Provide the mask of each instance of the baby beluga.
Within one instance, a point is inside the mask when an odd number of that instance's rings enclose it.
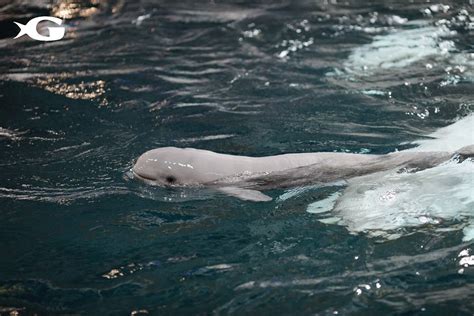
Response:
[[[315,153],[296,153],[262,157],[241,156],[217,153],[212,151],[190,148],[163,147],[147,151],[139,157],[132,169],[134,176],[150,184],[168,187],[180,186],[193,187],[210,187],[224,193],[244,200],[257,201],[269,201],[273,199],[260,191],[275,188],[285,188],[298,186],[319,184],[324,185],[369,174],[393,169],[415,171],[434,167],[455,157],[461,160],[474,156],[474,144],[455,151],[436,151],[420,152],[408,150],[381,155],[321,152]]]

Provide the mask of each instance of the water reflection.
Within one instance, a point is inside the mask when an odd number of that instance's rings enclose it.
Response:
[[[63,95],[68,98],[75,99],[82,99],[84,100],[97,99],[105,94],[106,89],[106,85],[105,81],[101,80],[94,81],[90,82],[86,82],[82,81],[78,83],[71,83],[61,82],[59,78],[53,77],[49,77],[45,78],[40,78],[36,79],[35,84],[50,92],[61,95]],[[106,98],[100,101],[101,105],[106,105],[107,103]]]
[[[52,9],[52,14],[57,17],[63,19],[86,18],[98,13],[99,11],[98,7],[103,1],[104,3],[107,1],[95,0],[82,1],[80,0],[65,0],[61,1],[56,1]]]
[[[322,212],[335,206],[344,182],[328,189],[304,188],[274,192],[279,200],[268,204],[245,203],[209,192],[188,190],[175,191],[145,187],[124,175],[141,152],[159,146],[189,146],[234,154],[258,156],[292,152],[332,151],[379,154],[408,147],[407,143],[464,117],[474,109],[473,97],[472,12],[469,1],[420,2],[306,1],[267,3],[232,3],[180,1],[57,1],[53,3],[15,1],[1,9],[0,60],[0,165],[2,169],[0,227],[0,313],[59,314],[227,314],[410,314],[418,311],[454,313],[459,308],[469,311],[472,292],[472,245],[465,240],[473,239],[472,208],[451,202],[458,196],[470,202],[472,165],[445,166],[431,173],[387,175],[359,185],[348,208],[346,226],[330,224],[340,219]],[[64,40],[53,43],[12,40],[17,30],[12,21],[25,22],[37,14],[64,17],[67,30]],[[446,208],[418,212],[430,190]],[[393,201],[404,198],[405,178],[417,183],[412,192],[403,209],[393,207]],[[398,239],[387,241],[368,237],[381,228]],[[362,212],[350,212],[364,194],[372,194]],[[454,181],[437,185],[444,172]],[[393,179],[397,190],[387,185]]]

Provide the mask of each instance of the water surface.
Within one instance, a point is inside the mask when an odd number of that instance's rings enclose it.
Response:
[[[21,314],[249,314],[449,314],[470,315],[474,306],[474,253],[465,233],[474,212],[468,198],[472,196],[472,165],[450,166],[463,185],[428,191],[460,197],[460,209],[451,203],[412,226],[414,217],[403,208],[390,212],[392,222],[364,221],[365,226],[327,221],[325,215],[306,212],[310,207],[341,191],[340,187],[269,191],[274,201],[254,204],[210,192],[178,192],[147,187],[126,176],[135,158],[148,149],[163,146],[194,147],[232,154],[259,156],[295,152],[329,151],[382,154],[415,146],[409,143],[468,116],[474,108],[474,19],[472,1],[425,2],[377,1],[218,2],[118,1],[15,1],[0,8],[0,256],[0,315],[16,310]],[[13,21],[25,23],[39,14],[64,18],[67,29],[64,40],[50,43],[35,42],[25,37],[12,41],[17,31]],[[430,173],[395,180],[388,175],[383,185],[414,183]],[[365,219],[384,214],[379,204],[366,208]],[[406,199],[407,206],[419,206],[422,200]],[[355,195],[344,211],[349,212],[359,196]],[[474,139],[474,130],[468,128],[465,133]],[[435,204],[428,198],[422,209]]]

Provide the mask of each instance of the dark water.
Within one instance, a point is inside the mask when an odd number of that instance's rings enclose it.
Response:
[[[429,226],[402,229],[397,240],[376,239],[365,233],[351,234],[344,226],[321,223],[318,216],[306,212],[307,205],[328,196],[328,189],[311,190],[287,200],[276,199],[284,190],[267,191],[275,200],[267,203],[252,203],[209,193],[176,200],[177,192],[150,189],[126,176],[135,158],[148,149],[163,146],[196,147],[225,153],[257,156],[293,152],[331,151],[386,153],[469,114],[474,109],[474,27],[473,4],[468,1],[443,1],[443,5],[421,1],[339,1],[259,2],[103,1],[3,2],[0,13],[0,314],[83,314],[87,315],[168,314],[389,314],[472,315],[474,306],[474,259],[468,262],[472,242],[463,242],[462,229],[436,230]],[[13,41],[18,30],[12,21],[25,22],[40,14],[66,18],[66,37],[60,41],[40,44],[25,37]],[[370,47],[390,34],[401,34],[392,44],[394,56]],[[455,221],[442,223],[446,229],[460,223]],[[377,57],[389,61],[383,64],[373,62]]]

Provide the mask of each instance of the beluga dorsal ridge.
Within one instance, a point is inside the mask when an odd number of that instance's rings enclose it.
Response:
[[[474,156],[474,145],[469,145],[454,152],[448,151],[435,151],[421,152],[408,150],[381,155],[325,152],[284,154],[280,155],[261,157],[241,156],[217,153],[212,151],[190,148],[165,147],[149,150],[139,157],[132,169],[133,175],[137,178],[149,184],[167,187],[206,187],[213,188],[228,195],[245,200],[256,201],[269,201],[273,199],[260,191],[276,188],[284,188],[314,184],[322,185],[391,169],[422,170],[436,166],[455,157],[460,157],[464,159]]]

